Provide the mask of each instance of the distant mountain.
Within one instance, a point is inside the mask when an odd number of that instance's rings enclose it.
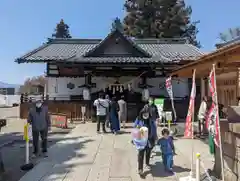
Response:
[[[11,84],[5,83],[0,81],[0,88],[18,88],[22,85],[15,84]]]

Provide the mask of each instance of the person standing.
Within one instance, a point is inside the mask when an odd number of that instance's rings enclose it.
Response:
[[[106,133],[106,129],[105,127],[107,111],[109,107],[109,103],[108,102],[104,97],[103,93],[100,93],[99,96],[99,98],[95,100],[93,105],[96,107],[97,124],[97,132],[99,133],[100,129],[100,125],[102,122],[102,130],[105,134]]]
[[[107,108],[106,122],[106,127],[109,128],[110,126],[110,121],[111,123],[110,118],[110,107]],[[105,98],[108,102],[109,105],[111,105],[111,101],[109,95],[106,95]]]
[[[154,100],[155,102],[155,99],[151,97],[150,97],[148,102],[149,104],[150,117],[151,125],[151,131],[152,131],[151,135],[152,139],[156,138],[154,139],[157,140],[157,123],[159,120],[159,115],[157,107],[155,104]]]
[[[199,136],[202,136],[204,132],[205,128],[204,126],[205,126],[206,117],[207,111],[207,98],[208,97],[204,96],[200,105],[200,106],[198,114],[198,122]]]
[[[118,114],[120,123],[122,123],[122,127],[125,128],[125,126],[127,118],[127,104],[124,99],[124,96],[122,95],[120,100],[118,102],[119,107],[119,111]]]
[[[118,117],[119,106],[117,102],[116,101],[116,97],[113,97],[111,102],[110,109],[110,113],[111,127],[111,131],[115,134],[119,133],[117,132],[120,131],[120,123]]]
[[[30,109],[27,121],[32,127],[33,146],[33,157],[34,157],[38,156],[39,152],[39,135],[40,135],[42,142],[41,146],[43,155],[46,156],[47,150],[47,140],[48,132],[50,128],[51,122],[50,123],[50,118],[47,107],[43,106],[42,102],[41,100],[37,100],[35,104],[35,107]]]

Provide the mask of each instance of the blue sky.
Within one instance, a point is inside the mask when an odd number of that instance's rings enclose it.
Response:
[[[1,64],[0,69],[1,75],[0,80],[9,83],[23,83],[25,78],[43,74],[45,70],[45,64],[18,64],[14,63],[15,58],[20,56],[45,42],[48,37],[50,37],[57,23],[62,17],[70,27],[71,36],[78,38],[102,38],[108,34],[112,22],[115,17],[124,17],[124,13],[123,6],[124,0],[73,0],[69,1],[63,0],[43,0],[39,1],[35,0],[1,0],[0,7],[0,60]],[[192,18],[194,20],[200,20],[198,39],[201,43],[204,51],[210,51],[214,49],[214,45],[217,41],[218,34],[231,27],[240,26],[239,16],[240,17],[239,9],[240,5],[240,0],[230,0],[226,1],[216,0],[186,0],[187,4],[192,6],[193,11]]]

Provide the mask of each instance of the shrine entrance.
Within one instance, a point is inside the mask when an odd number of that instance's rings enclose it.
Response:
[[[124,96],[124,100],[126,101],[127,105],[127,111],[128,109],[127,116],[127,121],[130,122],[134,121],[136,118],[140,110],[143,106],[142,98],[142,94],[138,92],[135,92],[131,87],[131,85],[126,85],[116,82],[113,84],[109,84],[109,86],[104,90],[105,94],[109,95],[110,99],[111,98],[115,97],[117,101],[121,99],[121,96]]]

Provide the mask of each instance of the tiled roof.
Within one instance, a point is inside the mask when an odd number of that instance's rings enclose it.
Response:
[[[145,51],[152,56],[151,58],[129,57],[114,57],[108,58],[98,57],[96,58],[84,57],[84,55],[98,45],[102,41],[99,39],[55,39],[50,41],[38,48],[15,60],[19,63],[29,62],[33,62],[60,61],[78,61],[104,62],[116,61],[117,62],[144,62],[148,63],[153,62],[162,62],[178,60],[194,60],[198,57],[204,54],[196,47],[192,45],[186,43],[181,40],[175,39],[166,39],[160,40],[152,39],[130,40],[141,49]]]
[[[128,64],[135,63],[164,63],[171,62],[171,60],[164,57],[159,58],[159,57],[144,58],[140,57],[100,57],[102,58],[96,57],[79,57],[75,56],[77,57],[73,57],[67,60],[73,62],[90,63],[124,63],[130,63]]]
[[[227,42],[216,44],[217,49],[218,48],[221,48],[227,46],[240,43],[240,36],[239,36],[234,39]]]

